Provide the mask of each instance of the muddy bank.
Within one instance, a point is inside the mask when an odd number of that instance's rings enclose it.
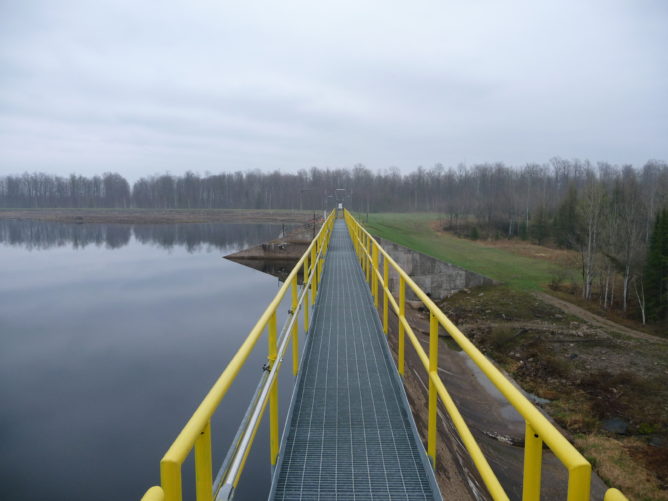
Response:
[[[293,269],[298,260],[299,259],[256,259],[234,258],[224,257],[239,264],[273,276],[278,278],[280,282],[285,282],[288,276]],[[298,283],[300,286],[303,282],[303,273],[298,273]]]
[[[35,220],[74,223],[111,223],[134,224],[158,224],[219,222],[224,223],[265,223],[286,224],[305,223],[313,219],[313,212],[303,211],[275,210],[207,209],[0,209],[0,219]]]

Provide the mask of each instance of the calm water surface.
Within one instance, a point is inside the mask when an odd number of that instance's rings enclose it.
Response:
[[[280,286],[276,278],[220,258],[226,253],[279,236],[280,225],[203,224],[179,225],[84,225],[6,221],[0,225],[0,499],[103,500],[139,499],[148,487],[159,483],[159,460],[234,353]],[[266,354],[266,341],[261,339],[249,363],[225,399],[212,424],[215,474],[257,383]],[[240,487],[238,499],[266,498],[270,481],[266,428],[260,431]],[[287,359],[281,382],[282,416],[286,411],[292,380]],[[183,465],[185,498],[192,497],[192,460]]]

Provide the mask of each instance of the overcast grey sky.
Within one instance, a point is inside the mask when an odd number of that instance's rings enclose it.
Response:
[[[347,167],[360,162],[375,170],[397,165],[405,173],[418,166],[496,161],[518,164],[560,156],[640,165],[649,158],[668,160],[668,3],[664,0],[446,1],[288,1],[278,2],[90,0],[0,0],[0,174],[34,171],[92,174],[113,169],[132,179],[152,173],[260,169],[295,170],[312,166]]]

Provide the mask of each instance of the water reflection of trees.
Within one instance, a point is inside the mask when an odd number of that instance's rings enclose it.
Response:
[[[211,246],[219,249],[230,248],[236,249],[258,244],[277,237],[282,229],[279,225],[261,224],[198,223],[149,225],[103,224],[78,224],[38,221],[14,220],[0,220],[0,244],[20,246],[30,250],[70,246],[74,248],[82,248],[91,245],[113,249],[125,246],[130,242],[133,236],[139,242],[146,245],[156,245],[163,248],[185,247],[190,253],[204,246]]]

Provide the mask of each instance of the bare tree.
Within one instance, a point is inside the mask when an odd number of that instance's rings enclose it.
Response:
[[[588,300],[591,299],[592,291],[592,286],[595,273],[595,258],[597,251],[600,218],[602,210],[602,206],[605,195],[603,190],[599,184],[593,171],[590,168],[587,172],[586,183],[584,187],[578,208],[584,225],[584,229],[585,233],[583,243],[581,247],[583,286],[582,297]]]

